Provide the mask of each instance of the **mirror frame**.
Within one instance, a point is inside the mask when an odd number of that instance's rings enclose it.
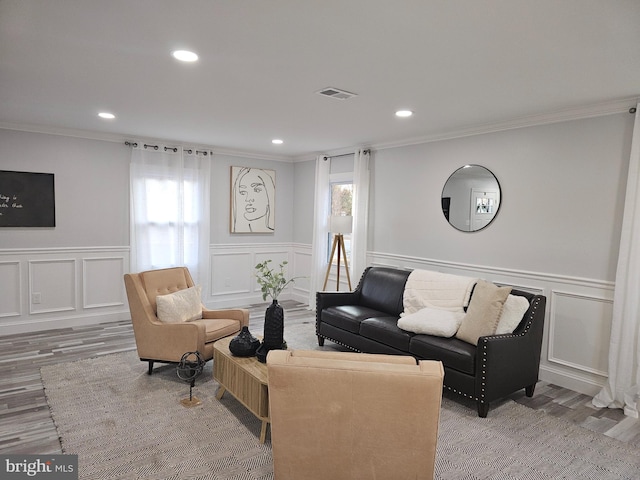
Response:
[[[475,164],[467,164],[455,170],[448,178],[443,187],[441,195],[441,206],[443,215],[449,224],[454,228],[459,231],[467,233],[475,233],[483,230],[493,223],[500,210],[502,202],[502,190],[499,181],[493,172],[484,166]],[[471,229],[471,196],[467,200],[469,207],[469,229],[465,229],[453,223],[450,218],[450,206],[451,196],[444,197],[448,184],[450,187],[453,180],[465,179],[461,174],[462,172],[470,167],[474,167],[482,169],[490,175],[486,177],[495,182],[495,188],[497,192],[497,206],[491,219],[486,224],[479,228]],[[480,189],[485,191],[485,188]],[[486,187],[486,185],[481,186]]]

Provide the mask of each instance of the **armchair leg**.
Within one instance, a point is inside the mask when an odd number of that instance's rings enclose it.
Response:
[[[151,375],[152,373],[154,362],[155,361],[149,360],[148,373],[148,375]]]
[[[525,393],[527,397],[533,397],[535,389],[536,384],[535,383],[526,387],[525,388]]]
[[[317,337],[318,341],[318,345],[320,346],[324,346],[324,341],[325,341],[324,337],[323,337],[319,335]]]
[[[478,416],[482,418],[486,418],[488,414],[489,408],[489,403],[484,403],[477,401],[477,406]]]

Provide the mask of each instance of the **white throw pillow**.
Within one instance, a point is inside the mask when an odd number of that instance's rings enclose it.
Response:
[[[398,327],[404,330],[420,334],[426,334],[443,337],[451,337],[455,335],[464,317],[464,312],[455,312],[427,307],[410,314],[405,315],[400,318],[397,323]]]
[[[522,296],[510,294],[504,304],[500,319],[496,330],[496,334],[505,334],[512,333],[516,329],[530,305],[528,300]]]
[[[195,320],[202,318],[201,286],[196,286],[165,295],[156,296],[157,310],[157,316],[160,321],[166,323],[176,323]]]

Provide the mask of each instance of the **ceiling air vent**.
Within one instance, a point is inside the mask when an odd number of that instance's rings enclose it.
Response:
[[[351,98],[358,95],[353,93],[352,93],[332,87],[328,87],[316,92],[320,95],[337,99],[342,100]]]

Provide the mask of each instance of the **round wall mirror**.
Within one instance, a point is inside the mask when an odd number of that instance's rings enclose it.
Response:
[[[461,231],[468,232],[480,231],[491,223],[499,210],[501,198],[501,192],[499,182],[490,170],[478,165],[465,165],[454,172],[448,179],[444,186],[442,193],[442,210],[445,217],[452,226]]]

